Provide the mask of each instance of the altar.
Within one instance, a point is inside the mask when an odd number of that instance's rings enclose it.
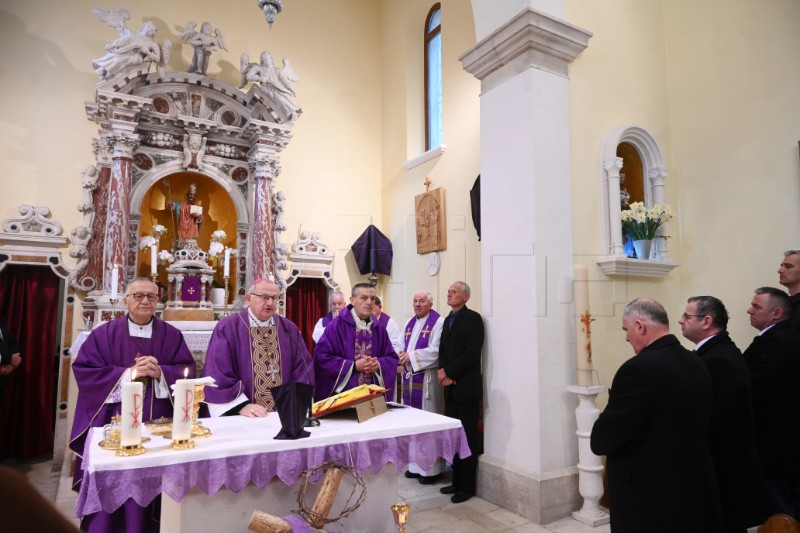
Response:
[[[240,416],[202,419],[204,425],[214,433],[210,438],[198,440],[196,448],[180,451],[168,449],[169,440],[143,432],[152,439],[144,445],[148,453],[133,457],[117,457],[113,452],[99,447],[103,431],[93,428],[84,451],[84,474],[75,509],[79,517],[102,510],[113,511],[130,498],[146,504],[162,493],[162,532],[215,531],[244,531],[254,509],[282,517],[297,508],[296,485],[303,471],[332,460],[351,466],[363,477],[367,487],[366,500],[352,515],[331,526],[332,530],[375,533],[396,531],[389,506],[398,501],[397,474],[411,461],[427,469],[441,456],[450,462],[457,452],[463,458],[470,454],[463,428],[458,420],[408,407],[398,407],[360,424],[346,414],[323,418],[319,427],[308,428],[311,437],[293,441],[273,439],[280,430],[279,417],[273,412],[267,418],[253,419]],[[349,482],[345,477],[331,513],[341,511],[350,493]],[[307,494],[309,507],[318,488]]]

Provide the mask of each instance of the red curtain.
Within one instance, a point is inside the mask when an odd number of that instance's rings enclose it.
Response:
[[[314,343],[312,337],[313,330],[316,323],[322,316],[328,312],[328,290],[321,280],[313,278],[298,278],[292,285],[287,288],[287,307],[286,314],[287,318],[294,322],[302,333],[309,351],[313,355]]]
[[[8,265],[0,274],[0,317],[16,337],[21,349],[22,364],[13,373],[9,384],[0,394],[0,460],[11,456],[22,460],[52,453],[54,434],[54,409],[56,350],[56,336],[58,317],[60,279],[47,267],[35,267],[19,265]]]

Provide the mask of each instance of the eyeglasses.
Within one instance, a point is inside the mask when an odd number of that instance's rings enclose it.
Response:
[[[686,320],[691,317],[701,317],[710,316],[708,315],[700,315],[683,313],[681,316],[682,320]]]
[[[250,293],[251,296],[254,296],[260,298],[261,300],[266,302],[271,300],[272,301],[277,302],[278,300],[278,295],[263,295],[255,293]]]
[[[149,302],[153,303],[157,302],[159,299],[158,295],[154,294],[136,293],[126,295],[126,297],[130,296],[134,298],[135,301],[140,302],[146,297]]]

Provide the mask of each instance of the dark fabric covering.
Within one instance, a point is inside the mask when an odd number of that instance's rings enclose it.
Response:
[[[369,273],[377,273],[387,275],[391,275],[391,266],[393,254],[392,245],[389,239],[383,234],[374,225],[370,225],[355,242],[351,248],[361,275],[365,275]]]
[[[668,334],[654,341],[623,364],[614,376],[607,406],[595,423],[591,435],[591,450],[598,455],[606,455],[611,509],[611,529],[613,533],[708,533],[721,531],[722,524],[716,478],[708,444],[710,434],[713,393],[711,378],[698,356],[682,347],[674,335]]]
[[[22,361],[19,367],[11,373],[6,387],[0,393],[0,460],[11,457],[24,460],[53,452],[56,367],[56,336],[58,324],[59,290],[60,280],[49,267],[32,267],[28,265],[8,265],[0,274],[0,311],[3,320],[21,348],[20,354]]]
[[[312,278],[298,278],[292,285],[287,288],[286,318],[295,324],[300,331],[309,353],[313,355],[314,342],[312,336],[316,322],[328,307],[328,289],[320,279]]]
[[[470,200],[472,220],[478,236],[478,240],[481,241],[481,192],[480,194],[481,187],[480,183],[481,177],[479,173],[470,192]]]
[[[273,438],[281,440],[294,440],[307,437],[311,434],[303,429],[307,414],[311,405],[314,387],[306,383],[290,382],[271,389],[281,423],[283,429]]]

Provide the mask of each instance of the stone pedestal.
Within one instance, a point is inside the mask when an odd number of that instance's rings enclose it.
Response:
[[[584,500],[582,508],[572,513],[574,519],[585,524],[596,527],[610,522],[610,517],[598,503],[604,492],[603,483],[603,474],[604,468],[599,457],[592,452],[590,446],[590,439],[592,428],[600,413],[595,403],[597,395],[606,391],[606,387],[602,386],[585,387],[572,385],[567,387],[568,391],[577,395],[579,400],[579,404],[575,411],[576,415],[579,457],[578,467],[579,475],[579,491]]]

